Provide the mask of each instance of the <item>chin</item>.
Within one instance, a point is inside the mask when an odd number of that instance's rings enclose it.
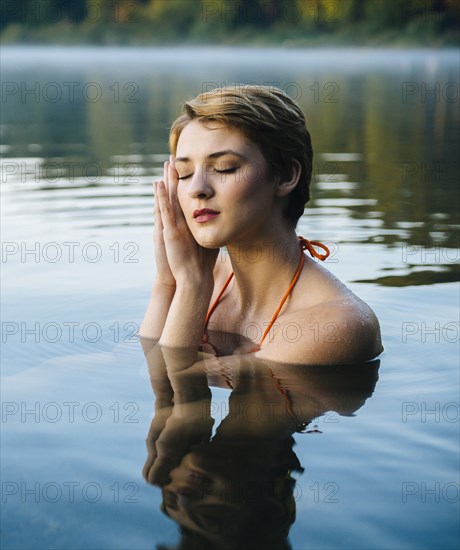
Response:
[[[213,240],[210,239],[206,240],[196,239],[199,245],[207,249],[215,249],[220,248],[225,245],[225,244],[219,241],[212,239]]]

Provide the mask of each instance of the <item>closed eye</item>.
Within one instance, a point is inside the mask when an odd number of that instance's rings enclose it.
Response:
[[[238,167],[231,167],[231,168],[219,170],[218,169],[214,169],[215,172],[218,173],[224,174],[229,173],[233,173],[237,171]],[[185,180],[191,178],[193,175],[193,173],[190,173],[190,174],[179,177],[178,176],[178,180]]]
[[[239,168],[237,167],[233,167],[231,168],[220,170],[214,170],[218,173],[234,173]]]

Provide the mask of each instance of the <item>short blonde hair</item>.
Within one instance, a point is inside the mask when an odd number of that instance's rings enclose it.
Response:
[[[309,190],[311,179],[313,153],[310,134],[307,129],[304,114],[292,99],[279,89],[269,86],[235,84],[217,88],[200,94],[195,98],[183,104],[183,114],[176,119],[171,127],[169,141],[171,152],[176,155],[177,144],[182,131],[190,121],[197,120],[204,123],[208,121],[218,121],[228,126],[235,127],[260,148],[269,168],[269,176],[288,179],[292,176],[295,159],[301,165],[301,172],[298,184],[288,197],[285,213],[286,217],[295,227],[310,197]]]

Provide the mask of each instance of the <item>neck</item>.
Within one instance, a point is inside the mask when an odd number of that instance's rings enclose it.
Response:
[[[267,234],[256,241],[231,243],[227,248],[235,277],[235,294],[239,301],[239,306],[242,316],[272,313],[273,303],[278,302],[289,284],[299,264],[301,254],[302,254],[295,231],[291,229]]]

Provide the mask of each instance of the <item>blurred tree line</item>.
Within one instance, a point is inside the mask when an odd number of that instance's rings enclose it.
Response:
[[[457,44],[459,36],[460,0],[1,0],[1,42],[130,44],[186,43],[275,43],[300,44],[318,40],[336,40],[346,43],[414,43],[430,45]]]

